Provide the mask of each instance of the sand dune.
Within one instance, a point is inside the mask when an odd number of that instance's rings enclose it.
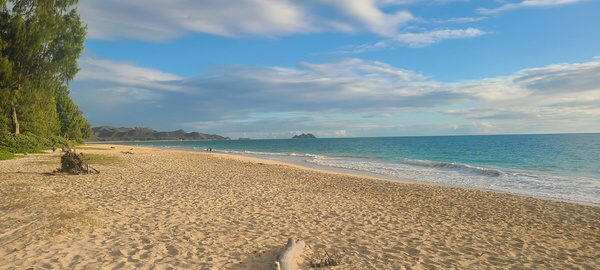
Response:
[[[14,160],[0,161],[0,269],[48,268],[107,269],[155,268],[226,269],[272,269],[273,262],[289,237],[301,238],[308,244],[298,260],[298,269],[311,269],[308,264],[325,248],[343,255],[341,265],[330,269],[523,269],[600,269],[600,207],[589,206],[473,190],[404,183],[308,170],[272,162],[204,153],[133,148],[133,155],[121,153],[132,147],[92,145],[107,150],[81,150],[86,153],[117,157],[104,164],[94,165],[102,174],[79,176],[52,176],[43,174],[59,166],[56,155],[32,155]]]

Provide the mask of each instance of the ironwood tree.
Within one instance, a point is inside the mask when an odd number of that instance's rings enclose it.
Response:
[[[86,33],[86,28],[82,22],[76,8],[77,0],[0,0],[0,90],[2,94],[0,98],[0,112],[1,116],[0,125],[10,122],[11,126],[11,132],[20,133],[22,129],[21,119],[27,119],[25,128],[29,131],[37,130],[37,133],[57,134],[61,129],[56,110],[56,97],[57,89],[66,85],[72,80],[78,71],[77,60],[83,50]]]

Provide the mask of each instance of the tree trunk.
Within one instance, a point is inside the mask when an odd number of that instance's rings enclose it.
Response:
[[[14,133],[16,134],[20,134],[20,126],[18,121],[17,114],[15,106],[11,106],[12,118],[13,125],[14,129]]]

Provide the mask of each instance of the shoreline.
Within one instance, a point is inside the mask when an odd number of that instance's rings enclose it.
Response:
[[[214,152],[208,152],[196,150],[172,149],[165,149],[157,147],[138,145],[130,147],[136,147],[166,151],[180,151],[198,153],[202,153],[226,156],[234,159],[241,158],[252,160],[258,163],[268,163],[286,165],[297,168],[311,170],[318,172],[338,174],[356,177],[360,177],[377,180],[388,181],[411,184],[417,184],[451,188],[457,188],[490,192],[498,193],[517,196],[528,197],[538,199],[579,204],[589,206],[600,207],[600,203],[596,204],[591,202],[563,199],[553,197],[539,196],[514,192],[503,191],[449,184],[441,183],[434,183],[409,179],[399,178],[371,172],[365,171],[314,164],[306,162],[289,162],[264,158],[248,156],[241,154],[224,153]],[[115,146],[127,146],[125,145],[112,145]]]
[[[330,269],[429,269],[433,268],[486,269],[529,268],[536,269],[598,268],[600,264],[600,207],[492,192],[410,183],[309,169],[280,162],[222,154],[125,146],[88,144],[80,147],[77,152],[101,162],[91,164],[101,174],[79,175],[54,175],[46,174],[58,166],[60,154],[28,155],[22,158],[0,162],[0,268],[141,268],[270,269],[290,236],[308,243],[296,261],[298,270],[312,269],[309,264],[325,250],[338,252],[344,256],[341,265]]]
[[[471,187],[448,184],[438,183],[422,182],[415,180],[396,178],[369,172],[357,170],[318,165],[307,163],[313,166],[313,167],[295,163],[273,160],[250,157],[240,155],[221,153],[213,153],[209,152],[208,154],[226,156],[234,159],[240,157],[252,160],[258,163],[263,162],[274,162],[273,164],[285,165],[301,169],[310,170],[322,173],[326,173],[337,174],[374,180],[395,182],[407,184],[414,184],[440,187],[465,189],[489,192],[511,195],[546,200],[560,202],[572,203],[596,207],[600,207],[600,204],[581,201],[561,199],[556,198],[523,194],[500,191],[489,189],[483,189]],[[176,151],[184,151],[195,152],[197,151],[183,150],[173,150]]]

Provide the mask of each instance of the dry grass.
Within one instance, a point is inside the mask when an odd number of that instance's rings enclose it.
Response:
[[[5,199],[9,201],[12,200],[28,199],[37,195],[38,194],[34,191],[30,190],[24,190],[22,191],[12,192],[4,195]]]
[[[0,205],[0,210],[5,211],[12,210],[23,209],[30,205],[30,203],[23,201],[20,201],[16,202],[10,202],[6,204],[2,205]]]
[[[60,156],[51,156],[47,157],[44,157],[44,159],[41,159],[28,162],[29,164],[40,165],[53,165],[60,164]]]
[[[86,158],[89,165],[111,165],[115,166],[120,165],[124,162],[121,158],[114,156],[98,154],[92,154],[84,153],[84,158]],[[28,162],[31,164],[38,165],[55,165],[60,166],[60,162],[61,158],[60,156],[50,156],[43,159],[36,160]]]
[[[4,185],[15,187],[19,187],[21,188],[33,186],[39,185],[34,183],[20,182],[6,182],[8,183],[4,183]]]
[[[84,157],[88,160],[88,164],[93,165],[119,165],[123,163],[123,160],[120,158],[115,156],[96,154],[85,154],[84,152]]]
[[[48,239],[60,235],[75,233],[92,228],[100,224],[99,220],[88,210],[82,210],[85,206],[83,201],[73,198],[48,190],[36,188],[37,184],[33,184],[21,182],[16,182],[12,183],[3,183],[0,187],[0,210],[4,214],[0,216],[0,231],[11,228],[14,224],[16,216],[21,216],[19,224],[29,224],[27,228],[38,228],[34,230],[23,229],[18,232],[15,237],[41,237],[41,239]]]
[[[95,147],[90,147],[81,146],[77,147],[74,147],[74,149],[79,150],[111,150],[111,149]]]
[[[67,212],[62,212],[58,214],[50,216],[49,219],[54,221],[48,226],[48,230],[45,235],[50,238],[58,235],[62,235],[66,233],[75,233],[98,226],[101,224],[99,220],[86,210],[79,210],[81,211]]]
[[[30,207],[47,207],[44,202],[48,199],[52,199],[57,200],[56,195],[52,196],[44,196],[43,192],[27,189],[29,190],[23,190],[2,194],[2,199],[0,199],[0,209],[5,211],[10,210],[15,210],[24,209]],[[14,184],[9,184],[5,186],[13,186],[18,187],[22,189],[23,187],[32,186],[31,184],[23,183],[18,183]]]

